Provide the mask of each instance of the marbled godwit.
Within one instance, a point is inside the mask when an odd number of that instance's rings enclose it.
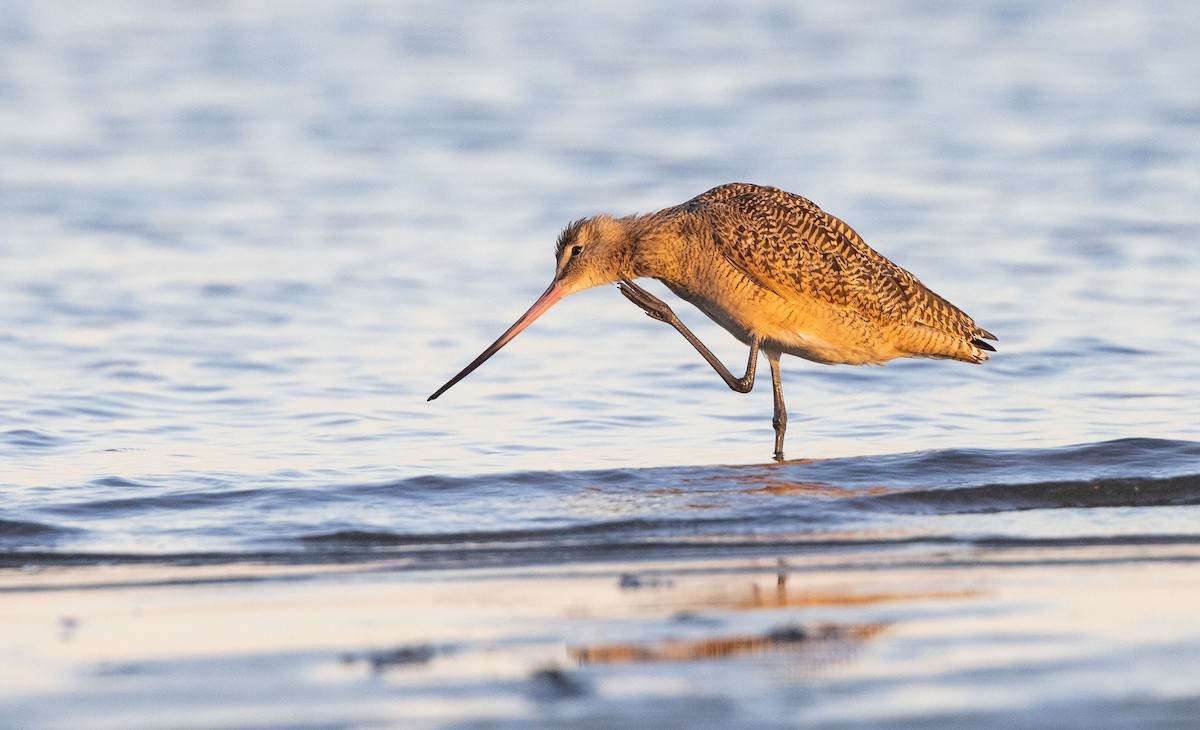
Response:
[[[782,461],[786,416],[780,377],[779,357],[785,353],[823,364],[879,364],[898,357],[931,357],[978,363],[987,360],[994,336],[976,325],[968,315],[923,285],[911,274],[870,248],[849,226],[802,197],[771,187],[734,183],[716,187],[680,205],[649,214],[618,218],[602,215],[573,222],[559,235],[556,252],[557,264],[553,282],[528,311],[477,358],[428,398],[432,401],[479,366],[559,300],[569,294],[598,285],[619,282],[620,291],[653,318],[676,328],[734,391],[750,392],[760,349],[771,367],[774,402],[775,458]],[[736,378],[661,300],[632,283],[634,277],[655,277],[751,348],[745,374]]]

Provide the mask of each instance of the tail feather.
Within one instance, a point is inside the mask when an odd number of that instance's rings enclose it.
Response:
[[[995,348],[983,339],[989,333],[977,328],[969,334],[949,332],[923,323],[917,322],[904,327],[898,339],[902,342],[901,347],[909,356],[959,360],[964,362],[981,363],[989,359],[988,352],[996,352]]]

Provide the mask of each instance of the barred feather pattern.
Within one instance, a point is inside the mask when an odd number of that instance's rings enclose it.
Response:
[[[967,314],[922,284],[915,276],[869,247],[852,228],[805,198],[776,188],[742,183],[733,183],[716,187],[675,208],[675,213],[703,218],[719,251],[735,269],[759,286],[793,303],[821,303],[855,319],[861,318],[888,333],[907,354],[982,362],[993,348],[982,340],[996,338],[978,325]]]

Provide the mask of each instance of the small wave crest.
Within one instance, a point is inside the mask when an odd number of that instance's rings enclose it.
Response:
[[[1161,479],[1125,478],[1056,482],[1039,482],[1016,484],[998,484],[952,489],[918,489],[878,495],[860,500],[864,506],[891,511],[930,514],[965,513],[986,513],[1040,509],[1073,508],[1146,507],[1200,505],[1200,474]]]
[[[31,521],[7,519],[0,519],[0,554],[11,550],[53,547],[63,539],[78,532],[76,529]]]

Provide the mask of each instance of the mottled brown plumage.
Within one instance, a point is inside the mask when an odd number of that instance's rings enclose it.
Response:
[[[757,334],[762,337],[765,350],[776,344],[781,351],[819,362],[834,364],[880,363],[897,357],[924,356],[983,362],[991,348],[980,338],[995,339],[962,311],[926,287],[911,274],[870,248],[852,228],[804,198],[775,188],[736,183],[717,187],[683,204],[629,223],[648,229],[641,239],[654,244],[636,247],[634,274],[659,278],[684,299],[692,302],[744,341]],[[719,283],[698,285],[696,274]],[[752,300],[752,309],[731,299]],[[661,233],[675,229],[678,240]],[[723,321],[736,312],[733,322]]]
[[[764,351],[771,366],[775,400],[776,458],[781,458],[786,418],[777,364],[783,352],[826,364],[878,364],[897,357],[932,357],[983,363],[994,349],[983,340],[996,338],[976,325],[969,316],[871,248],[849,226],[802,197],[771,187],[734,183],[716,187],[680,205],[650,214],[624,217],[597,216],[572,222],[558,238],[556,276],[550,288],[509,331],[429,399],[435,398],[474,369],[563,296],[585,288],[619,281],[622,293],[652,317],[672,325],[691,342],[733,390],[747,392],[752,387],[758,350]],[[680,321],[666,304],[631,282],[634,277],[654,277],[752,348],[745,376],[736,379]]]

